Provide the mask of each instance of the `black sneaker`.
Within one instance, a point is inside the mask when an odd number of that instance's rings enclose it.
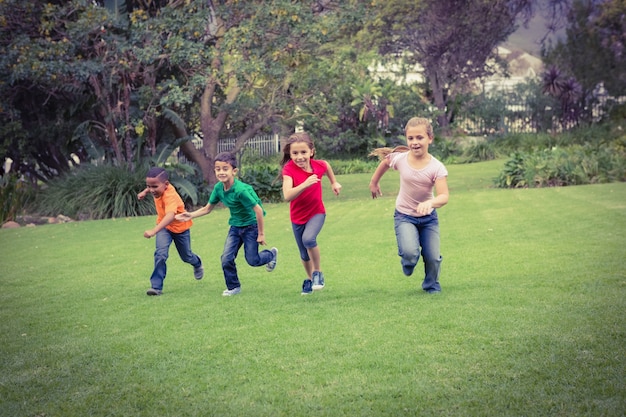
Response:
[[[204,269],[202,263],[202,261],[200,261],[200,265],[196,267],[194,267],[194,278],[197,280],[201,280],[203,277],[204,273]]]
[[[152,288],[148,290],[147,290],[146,294],[149,296],[158,296],[162,294],[162,291],[157,289]]]
[[[411,276],[413,273],[415,266],[408,266],[402,265],[402,268],[404,275],[409,276]]]
[[[307,295],[312,293],[313,292],[312,285],[312,280],[307,278],[307,279],[304,280],[302,287],[302,295]]]

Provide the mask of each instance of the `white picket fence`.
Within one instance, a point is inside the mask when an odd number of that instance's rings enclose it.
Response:
[[[281,152],[280,138],[278,134],[272,134],[268,135],[262,135],[256,136],[248,140],[244,146],[243,151],[251,150],[256,154],[260,156],[267,156],[276,154]],[[234,138],[230,138],[228,139],[223,139],[218,142],[218,153],[220,152],[231,151],[234,147],[236,139]],[[176,157],[179,163],[186,163],[187,160],[178,148],[175,152]],[[201,138],[197,137],[191,141],[197,149],[202,149],[203,143]]]
[[[244,150],[252,150],[262,156],[273,155],[280,152],[280,139],[278,134],[272,134],[268,135],[262,135],[256,136],[248,140],[244,146]],[[230,151],[234,147],[236,139],[234,137],[229,139],[223,139],[218,142],[218,152]],[[200,141],[200,148],[202,145]]]

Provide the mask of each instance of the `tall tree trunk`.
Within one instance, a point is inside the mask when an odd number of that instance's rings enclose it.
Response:
[[[441,82],[438,75],[437,71],[428,71],[427,73],[433,93],[433,97],[434,103],[439,112],[437,119],[441,131],[444,136],[450,136],[450,131],[448,119],[446,109],[446,102],[444,96],[444,87]]]

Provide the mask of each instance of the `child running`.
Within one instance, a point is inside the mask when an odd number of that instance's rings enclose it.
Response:
[[[163,285],[167,269],[166,262],[168,258],[169,248],[173,240],[181,260],[194,266],[194,277],[198,280],[203,278],[204,271],[200,257],[192,252],[190,241],[190,228],[192,224],[192,220],[182,221],[175,218],[176,214],[184,212],[184,203],[174,187],[170,184],[167,171],[159,167],[154,167],[149,170],[146,176],[146,188],[136,195],[140,201],[149,193],[153,194],[157,215],[157,223],[155,227],[144,232],[144,238],[150,238],[156,235],[156,249],[154,255],[154,269],[150,279],[151,287],[146,294],[150,296],[162,295]]]
[[[439,278],[441,261],[439,225],[436,209],[447,204],[449,196],[447,181],[448,172],[444,165],[427,152],[434,139],[433,127],[428,119],[416,117],[409,120],[405,128],[406,139],[408,147],[380,148],[373,151],[371,155],[378,156],[381,160],[371,179],[369,187],[373,199],[382,195],[379,185],[380,179],[390,167],[400,172],[400,189],[396,201],[394,223],[399,255],[403,271],[406,276],[412,275],[421,253],[424,261],[425,277],[421,288],[428,293],[441,293]],[[433,195],[433,187],[437,196]]]
[[[266,245],[264,229],[264,218],[265,212],[261,204],[261,200],[251,186],[237,179],[237,161],[234,155],[228,152],[222,152],[216,156],[214,164],[215,173],[219,182],[215,186],[211,194],[207,205],[191,213],[185,212],[175,217],[180,220],[189,220],[210,213],[219,202],[229,208],[230,214],[229,222],[230,226],[221,258],[222,267],[227,288],[223,291],[222,296],[232,296],[240,293],[241,287],[237,272],[235,260],[242,245],[244,246],[245,259],[250,266],[259,266],[266,265],[266,269],[269,273],[275,269],[277,261],[277,248],[259,251],[259,244]]]
[[[326,174],[330,181],[332,189],[335,195],[339,195],[341,186],[337,181],[330,165],[326,161],[313,159],[315,152],[315,147],[308,133],[304,132],[298,132],[289,137],[283,149],[282,167],[283,189],[284,200],[290,202],[290,216],[293,231],[307,277],[304,281],[302,287],[302,295],[310,294],[315,290],[325,288],[324,274],[321,269],[320,251],[316,239],[322,228],[325,221],[326,213],[322,198],[322,177]]]

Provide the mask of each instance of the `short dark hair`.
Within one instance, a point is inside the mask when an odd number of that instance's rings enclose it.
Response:
[[[222,152],[215,156],[214,162],[224,162],[230,164],[233,168],[237,168],[237,160],[235,156],[235,155],[230,152]]]
[[[147,178],[156,178],[163,182],[167,181],[169,178],[169,176],[167,172],[164,168],[158,167],[154,167],[150,168],[146,175]]]

